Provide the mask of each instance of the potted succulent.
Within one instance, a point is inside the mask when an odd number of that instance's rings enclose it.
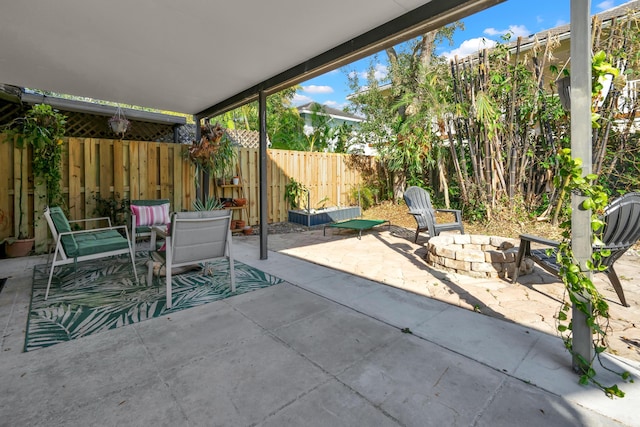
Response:
[[[28,148],[32,148],[32,166],[34,177],[45,184],[47,205],[54,206],[62,203],[61,173],[62,167],[62,146],[66,123],[66,117],[52,109],[51,105],[41,104],[36,104],[22,117],[16,118],[10,123],[6,125],[8,137],[7,141],[13,141],[20,152],[20,164],[23,163],[25,154]],[[25,256],[33,247],[34,239],[28,237],[28,231],[24,219],[26,213],[22,211],[23,203],[23,188],[26,177],[23,176],[21,167],[18,195],[20,199],[16,205],[19,206],[18,218],[14,237],[4,239],[7,256],[20,256],[23,252]]]

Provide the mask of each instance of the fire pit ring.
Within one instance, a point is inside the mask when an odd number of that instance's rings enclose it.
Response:
[[[430,238],[427,244],[428,253],[425,257],[427,264],[441,270],[463,274],[473,277],[484,278],[512,278],[514,273],[518,248],[516,246],[518,240],[496,236],[460,234],[443,234],[438,236]],[[519,276],[531,273],[534,265],[533,260],[525,259],[520,269]]]

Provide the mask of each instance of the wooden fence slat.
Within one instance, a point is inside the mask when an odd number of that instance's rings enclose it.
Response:
[[[113,179],[112,145],[111,143],[102,143],[98,145],[99,151],[99,191],[101,199],[106,199],[110,198]]]
[[[170,164],[168,144],[160,144],[159,166],[160,188],[160,198],[170,198],[171,187],[170,182],[170,175],[171,171],[169,166]]]
[[[173,172],[171,176],[172,180],[171,184],[172,186],[172,195],[171,206],[174,211],[181,211],[183,208],[183,199],[185,195],[183,188],[189,183],[182,183],[182,176],[184,162],[182,158],[182,145],[174,144],[171,146],[173,154]]]
[[[10,190],[9,185],[12,180],[13,163],[9,164],[4,164],[0,165],[0,239],[11,236],[13,232],[12,226],[13,222],[13,209],[10,209]],[[12,158],[12,154],[13,148],[12,144],[7,141],[7,136],[4,134],[0,134],[0,159],[8,159]]]
[[[68,172],[68,192],[68,204],[70,216],[74,218],[83,218],[82,199],[82,184],[83,180],[82,173],[82,147],[79,139],[75,138],[69,138],[67,144],[67,149],[69,157],[67,174]]]
[[[136,141],[130,141],[129,144],[129,200],[140,200],[140,177],[139,160],[138,147],[140,143]]]
[[[148,177],[148,168],[147,147],[147,143],[138,143],[138,154],[139,176],[139,193],[138,198],[143,200],[152,198],[152,194],[149,192]]]
[[[118,200],[125,198],[125,174],[124,157],[123,152],[124,148],[122,140],[116,140],[113,144],[113,195]]]
[[[95,216],[96,195],[109,199],[113,194],[120,200],[126,197],[132,199],[169,198],[175,211],[189,210],[196,195],[194,180],[195,167],[181,155],[186,146],[177,144],[73,138],[65,138],[66,144],[63,172],[70,220]],[[311,189],[311,206],[315,208],[325,195],[333,203],[347,204],[351,187],[362,181],[360,173],[347,168],[344,154],[297,152],[283,150],[267,150],[267,223],[287,221],[288,207],[283,196],[285,187],[291,177]],[[41,196],[44,190],[40,187],[34,188],[28,151],[20,158],[20,150],[15,149],[12,144],[2,144],[0,139],[0,160],[8,159],[6,167],[0,167],[0,215],[5,214],[5,219],[0,230],[0,238],[18,234],[19,212],[23,212],[23,233],[36,237],[36,248],[39,252],[46,250],[47,236],[46,228],[40,223],[43,206]],[[241,148],[238,157],[238,166],[242,174],[245,196],[248,200],[247,222],[253,226],[259,223],[259,199],[260,193],[259,176],[260,154],[258,149]],[[25,176],[20,203],[20,171]]]
[[[96,140],[92,138],[84,139],[84,166],[85,198],[85,208],[84,217],[93,217],[96,206],[96,202],[95,197],[99,189],[97,188],[98,160]],[[70,218],[75,220],[80,218]]]

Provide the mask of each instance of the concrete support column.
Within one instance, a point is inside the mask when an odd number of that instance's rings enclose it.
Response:
[[[264,91],[260,90],[258,99],[259,107],[259,136],[260,140],[259,145],[259,183],[260,203],[259,207],[260,233],[260,259],[268,259],[268,246],[267,242],[268,230],[268,211],[267,188],[267,116],[266,95]]]
[[[591,93],[591,37],[590,0],[571,0],[570,20],[571,24],[571,149],[573,158],[580,158],[583,163],[583,176],[591,173],[592,167]],[[590,221],[591,211],[579,209],[584,200],[583,196],[573,193],[571,197],[572,215],[572,249],[583,271],[586,270],[586,261],[590,259],[592,250]],[[573,319],[573,351],[589,362],[594,355],[592,345],[592,331],[586,323],[586,316],[574,306],[572,311]],[[573,356],[573,370],[581,371],[582,365],[577,356]]]

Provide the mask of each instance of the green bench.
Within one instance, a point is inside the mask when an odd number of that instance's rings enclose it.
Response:
[[[387,223],[390,229],[390,220],[370,219],[352,219],[346,221],[334,223],[326,226],[323,229],[323,235],[326,235],[326,228],[338,228],[356,230],[358,231],[358,239],[361,239],[362,231],[370,229],[374,227],[382,224]]]

